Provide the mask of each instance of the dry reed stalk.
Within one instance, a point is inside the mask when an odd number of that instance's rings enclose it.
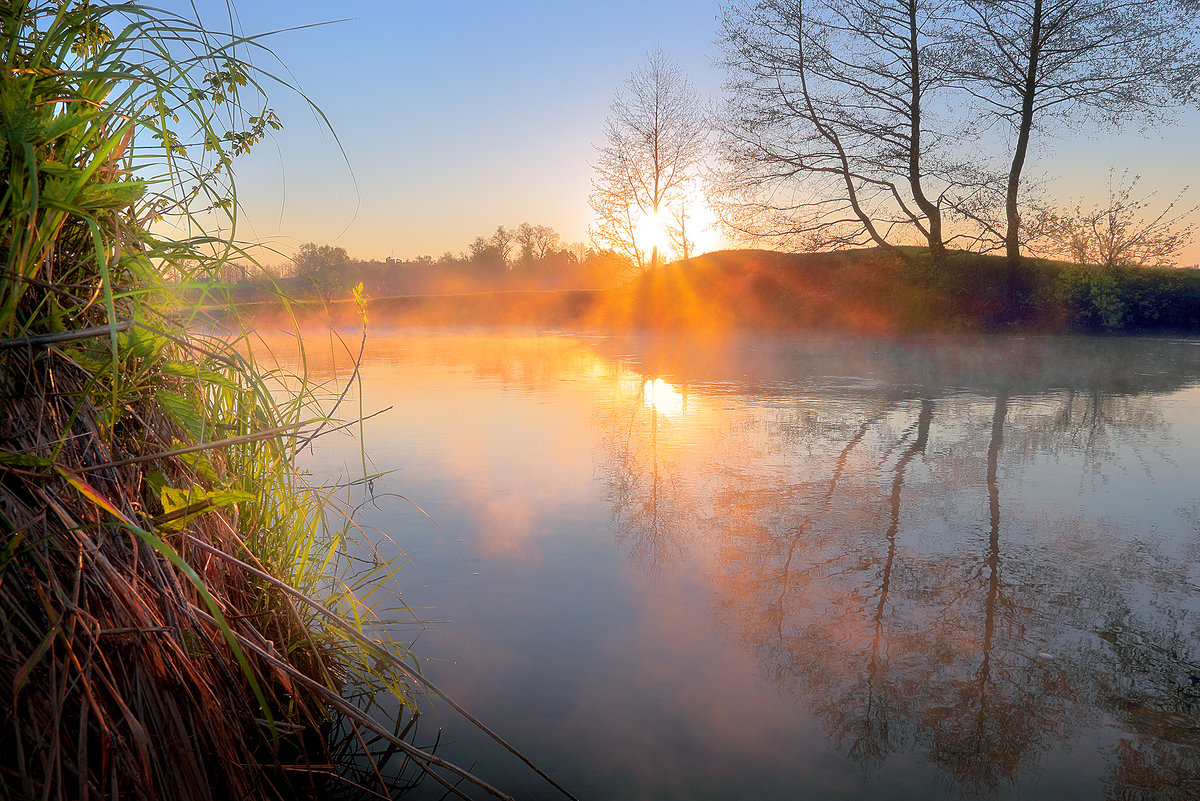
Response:
[[[307,758],[299,740],[319,733],[324,710],[305,708],[306,696],[294,694],[292,676],[259,668],[275,715],[306,723],[309,727],[280,732],[277,748],[244,674],[193,586],[141,539],[119,528],[107,506],[128,520],[147,522],[143,472],[135,465],[90,471],[84,493],[62,476],[0,463],[0,505],[4,534],[4,565],[0,577],[0,618],[5,622],[0,659],[0,698],[8,720],[0,735],[0,773],[4,787],[28,797],[152,797],[170,799],[290,796],[302,781]],[[112,438],[102,431],[85,389],[89,377],[49,349],[9,352],[0,358],[5,402],[0,420],[0,451],[26,457],[25,462],[53,458],[57,470],[79,476],[99,462],[113,461]],[[190,557],[182,539],[177,548],[214,596],[234,630],[254,631],[252,620],[235,615],[262,592],[243,574],[220,560]],[[189,526],[189,536],[221,548],[222,527],[200,519]],[[158,436],[168,440],[175,433],[161,414],[146,408],[142,413],[158,420]],[[155,449],[154,439],[131,432],[116,438],[126,448],[140,441]],[[186,464],[162,464],[169,472],[186,473]]]
[[[0,798],[122,798],[191,801],[331,795],[361,790],[387,798],[397,787],[369,747],[374,743],[462,798],[464,782],[500,799],[508,795],[405,739],[416,728],[370,715],[374,692],[384,692],[406,707],[419,675],[373,613],[334,572],[341,533],[327,530],[325,497],[303,486],[294,464],[306,425],[333,431],[326,416],[308,420],[312,391],[301,377],[297,393],[281,399],[271,392],[268,375],[245,355],[245,331],[231,341],[196,335],[186,323],[218,287],[214,279],[232,255],[245,253],[231,238],[201,234],[179,241],[159,238],[146,226],[165,214],[200,227],[200,211],[226,212],[230,229],[237,222],[230,160],[278,124],[269,108],[249,115],[241,99],[267,78],[237,55],[263,46],[253,37],[215,34],[184,18],[132,4],[106,5],[75,0],[18,0],[0,5],[0,483]],[[192,149],[173,131],[181,117],[194,128]],[[360,756],[369,761],[367,774],[358,778],[347,767]],[[364,704],[343,696],[347,686],[369,692]],[[371,573],[382,580],[392,569],[385,563]]]

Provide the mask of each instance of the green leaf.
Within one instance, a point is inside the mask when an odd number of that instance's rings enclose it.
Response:
[[[198,473],[203,478],[215,484],[219,482],[220,480],[213,466],[206,453],[202,451],[179,454],[178,458]]]
[[[66,353],[73,362],[95,376],[99,376],[111,372],[112,362],[107,352],[101,352],[93,348],[76,347],[66,349]]]
[[[160,471],[155,470],[145,475],[144,480],[152,496],[156,498],[159,497],[162,489],[166,484],[167,480],[164,474]]]
[[[191,436],[193,442],[200,442],[205,428],[198,404],[178,393],[167,389],[160,389],[156,394],[156,399],[171,418]]]
[[[123,334],[119,340],[119,347],[122,353],[140,358],[152,358],[157,356],[169,345],[169,340],[157,334],[135,326]]]
[[[202,369],[193,364],[174,361],[166,361],[160,366],[164,374],[193,379],[206,383],[215,384],[224,388],[236,390],[236,385],[222,374],[214,371]]]
[[[96,117],[96,111],[89,110],[82,112],[70,112],[59,115],[52,119],[40,132],[38,138],[39,142],[51,142],[71,130],[90,121]]]
[[[47,458],[26,454],[20,454],[3,451],[0,451],[0,464],[18,467],[37,468],[49,467],[53,465],[53,461]]]
[[[165,515],[185,510],[194,509],[180,517],[160,524],[158,528],[169,531],[178,530],[188,522],[214,509],[255,500],[255,496],[242,491],[229,489],[205,490],[196,484],[188,488],[178,488],[163,486],[160,492],[160,499]]]
[[[84,178],[85,174],[83,170],[73,165],[54,160],[46,160],[39,165],[39,172],[44,175],[69,179],[73,183]]]
[[[100,208],[122,208],[133,204],[144,195],[146,187],[144,181],[137,181],[132,180],[109,183],[94,183],[86,185],[80,192],[76,200],[79,206],[93,209]]]

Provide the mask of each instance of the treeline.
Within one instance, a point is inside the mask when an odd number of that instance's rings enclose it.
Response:
[[[233,287],[236,298],[244,300],[260,299],[281,292],[292,298],[332,300],[345,297],[359,282],[371,297],[465,293],[509,290],[600,289],[613,287],[631,278],[635,267],[627,257],[610,250],[598,250],[583,243],[565,243],[552,227],[525,223],[513,228],[499,227],[489,236],[477,236],[463,253],[447,252],[437,258],[426,255],[407,260],[390,258],[365,260],[352,257],[344,247],[306,242],[288,262],[261,268],[235,263],[228,264],[221,278]]]

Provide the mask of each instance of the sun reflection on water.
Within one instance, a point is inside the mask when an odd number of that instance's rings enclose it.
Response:
[[[643,406],[669,416],[677,416],[686,413],[687,409],[686,397],[672,385],[661,378],[644,381],[643,392]]]
[[[396,408],[364,423],[367,446],[401,469],[376,481],[381,490],[360,512],[363,527],[401,533],[428,584],[409,577],[412,599],[449,623],[436,632],[434,678],[489,718],[510,715],[514,697],[567,742],[600,742],[604,770],[648,797],[687,799],[718,786],[736,795],[750,764],[773,795],[800,794],[955,798],[993,796],[1052,797],[1055,786],[1080,786],[1115,796],[1137,787],[1166,797],[1198,776],[1194,727],[1197,595],[1189,578],[1199,512],[1186,477],[1197,462],[1181,392],[1196,393],[1200,364],[1191,343],[957,338],[942,345],[853,338],[756,339],[700,346],[693,339],[471,333],[405,333],[371,339],[362,374],[363,409]],[[353,375],[353,353],[327,338],[315,341],[304,363],[325,380]],[[358,463],[359,446],[327,436],[305,453],[331,471]],[[528,680],[536,663],[561,668],[552,698]],[[421,501],[447,536],[385,489]],[[713,686],[722,688],[714,703],[697,705],[695,698]],[[696,742],[678,743],[680,725]]]

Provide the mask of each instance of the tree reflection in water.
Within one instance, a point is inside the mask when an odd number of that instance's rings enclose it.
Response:
[[[1080,371],[1069,355],[1044,352],[1026,374],[988,354],[948,378],[928,353],[906,381],[890,380],[855,392],[797,379],[764,404],[764,386],[740,386],[748,418],[727,420],[724,437],[740,444],[722,449],[742,456],[701,467],[680,463],[675,441],[664,450],[664,429],[655,411],[633,403],[627,421],[601,420],[608,435],[601,460],[617,535],[648,570],[659,570],[694,543],[708,543],[718,554],[712,577],[714,616],[781,688],[805,700],[839,748],[868,772],[901,752],[936,765],[945,782],[964,794],[985,794],[1012,783],[1084,731],[1110,732],[1115,743],[1107,755],[1106,793],[1112,799],[1200,797],[1200,591],[1191,564],[1157,546],[1154,532],[1091,513],[1028,504],[1019,494],[1024,470],[1033,462],[1078,465],[1080,487],[1107,481],[1116,461],[1150,470],[1141,455],[1171,438],[1154,394],[1195,379],[1149,369],[1146,386],[1129,385],[1127,374]],[[687,364],[677,364],[676,381],[692,381]],[[773,418],[767,410],[790,407],[788,419]],[[695,384],[715,378],[702,370]]]
[[[606,405],[610,417],[599,426],[605,433],[605,457],[601,466],[608,501],[612,510],[612,526],[618,541],[627,547],[631,559],[652,573],[659,573],[679,560],[696,534],[695,501],[688,481],[684,480],[678,460],[681,445],[672,436],[672,417],[686,413],[686,401],[680,396],[679,407],[664,409],[663,398],[675,390],[660,380],[617,382],[617,391],[624,396],[621,401]]]

